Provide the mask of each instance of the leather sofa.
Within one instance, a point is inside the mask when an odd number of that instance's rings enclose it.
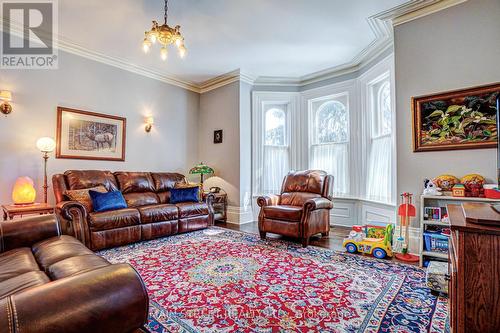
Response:
[[[128,264],[111,264],[104,259],[96,255],[75,238],[62,234],[59,222],[53,214],[18,220],[0,222],[0,333],[36,333],[63,332],[67,333],[88,332],[98,333],[110,332],[121,333],[142,332],[148,316],[148,296],[144,285],[138,273]]]
[[[55,174],[52,179],[56,203],[56,213],[61,219],[64,233],[75,236],[91,249],[96,250],[123,245],[134,242],[206,228],[213,224],[213,210],[212,205],[213,195],[208,195],[206,202],[197,202],[170,204],[170,189],[179,184],[187,184],[184,175],[177,173],[121,172],[116,172],[92,170],[70,170],[62,174]],[[68,201],[64,191],[90,188],[102,185],[109,191],[118,190],[122,192],[129,208],[104,212],[89,212],[81,203],[74,201]]]
[[[305,170],[307,171],[290,172],[284,179],[280,195],[270,195],[262,196],[257,199],[257,203],[261,207],[258,221],[258,225],[261,238],[265,239],[267,231],[269,232],[291,237],[299,238],[304,247],[308,247],[310,236],[321,233],[324,237],[328,235],[330,227],[330,217],[329,212],[333,207],[332,199],[333,177],[325,172],[316,170]]]

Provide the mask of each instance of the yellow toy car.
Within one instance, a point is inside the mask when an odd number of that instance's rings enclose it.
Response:
[[[377,258],[381,259],[393,256],[392,247],[391,248],[393,229],[392,224],[388,224],[382,232],[383,238],[377,238],[367,237],[374,233],[374,230],[370,230],[370,228],[382,229],[379,227],[367,225],[368,226],[354,226],[348,237],[343,240],[343,245],[349,253],[363,253],[370,254]],[[380,231],[375,231],[380,235]]]

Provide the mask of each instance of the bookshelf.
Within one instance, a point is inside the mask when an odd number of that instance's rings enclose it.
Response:
[[[440,220],[424,220],[425,211],[425,207],[445,207],[449,204],[460,204],[463,202],[473,202],[496,203],[500,203],[500,199],[493,199],[474,197],[465,197],[441,196],[421,195],[420,200],[420,212],[419,217],[420,221],[419,226],[419,248],[420,258],[419,263],[421,268],[425,260],[429,259],[448,260],[448,253],[433,252],[424,250],[424,231],[426,231],[428,226],[432,226],[449,227],[449,223],[444,222]]]

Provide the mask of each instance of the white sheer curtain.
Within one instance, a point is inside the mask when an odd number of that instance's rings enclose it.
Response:
[[[288,147],[284,146],[278,146],[264,145],[263,159],[262,192],[264,194],[270,194],[279,193],[284,177],[290,171],[289,160],[289,154]]]
[[[334,194],[339,194],[344,195],[348,193],[348,181],[349,177],[348,170],[348,146],[347,142],[342,144],[319,144],[311,146],[311,163],[310,161],[311,168],[323,170],[334,176]]]
[[[392,140],[391,135],[386,135],[373,139],[372,139],[367,171],[367,198],[373,200],[385,202],[391,202],[392,184]]]
[[[392,161],[393,155],[392,118],[390,86],[389,79],[387,78],[371,85],[370,89],[371,95],[371,102],[369,116],[372,121],[372,125],[370,133],[371,139],[368,149],[368,155],[366,191],[366,195],[367,199],[390,203],[393,199],[392,196],[393,172]]]

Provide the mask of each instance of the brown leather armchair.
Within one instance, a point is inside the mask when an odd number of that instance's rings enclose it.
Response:
[[[148,316],[148,294],[138,273],[129,264],[111,264],[103,258],[96,255],[73,237],[61,234],[61,228],[56,216],[46,215],[19,220],[0,222],[0,333],[12,333],[16,332],[35,333],[62,332],[70,333],[85,332],[114,332],[119,333],[142,332]]]
[[[261,208],[258,223],[261,238],[265,239],[267,231],[269,232],[291,237],[295,237],[300,239],[303,247],[308,247],[310,236],[320,233],[324,236],[327,236],[329,232],[329,212],[333,207],[331,191],[333,187],[333,176],[329,175],[325,171],[311,170],[306,171],[290,172],[284,179],[280,195],[270,195],[262,196],[257,199],[257,203]]]

